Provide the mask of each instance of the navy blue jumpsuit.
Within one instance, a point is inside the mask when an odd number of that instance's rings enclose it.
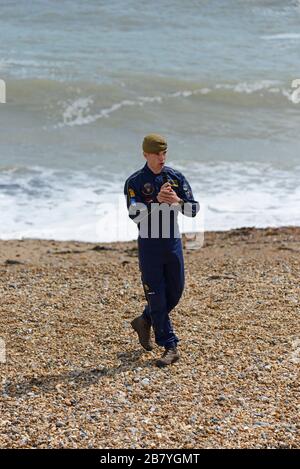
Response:
[[[158,345],[168,348],[175,346],[179,340],[175,334],[170,320],[169,313],[178,303],[184,288],[184,264],[181,237],[176,234],[175,226],[177,226],[177,212],[173,211],[170,218],[170,232],[168,237],[162,236],[162,218],[158,219],[160,223],[158,236],[154,238],[151,229],[151,219],[148,224],[148,237],[142,237],[140,226],[141,222],[137,222],[139,230],[138,243],[139,266],[147,304],[143,312],[143,318],[152,324],[155,336],[155,340]],[[140,211],[134,211],[130,210],[137,204],[144,203],[146,218],[150,215],[152,207],[160,205],[156,197],[163,183],[168,181],[176,193],[185,203],[184,207],[177,208],[186,216],[195,216],[199,209],[199,203],[194,200],[191,188],[184,176],[178,171],[164,165],[162,173],[154,174],[146,163],[144,167],[130,176],[125,182],[124,191],[130,218],[134,220],[139,218]]]

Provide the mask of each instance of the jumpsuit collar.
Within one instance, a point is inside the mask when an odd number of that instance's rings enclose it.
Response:
[[[161,175],[161,172],[156,174],[150,169],[147,163],[144,166],[144,170],[153,177],[156,177]]]

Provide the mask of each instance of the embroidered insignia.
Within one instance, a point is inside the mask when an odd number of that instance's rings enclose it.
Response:
[[[145,195],[149,195],[153,194],[154,190],[154,188],[152,184],[150,183],[145,183],[143,189],[142,188],[142,193]]]

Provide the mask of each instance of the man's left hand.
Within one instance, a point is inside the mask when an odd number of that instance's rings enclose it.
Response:
[[[158,202],[172,204],[179,203],[180,199],[177,195],[175,191],[173,189],[169,190],[166,190],[162,189],[158,195],[157,199],[160,201]]]

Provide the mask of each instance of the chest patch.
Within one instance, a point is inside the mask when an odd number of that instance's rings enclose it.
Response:
[[[178,187],[178,180],[174,179],[176,180],[172,179],[169,179],[168,181],[172,187]]]
[[[154,186],[150,183],[145,183],[143,187],[142,192],[145,196],[149,196],[153,194],[154,190]]]

